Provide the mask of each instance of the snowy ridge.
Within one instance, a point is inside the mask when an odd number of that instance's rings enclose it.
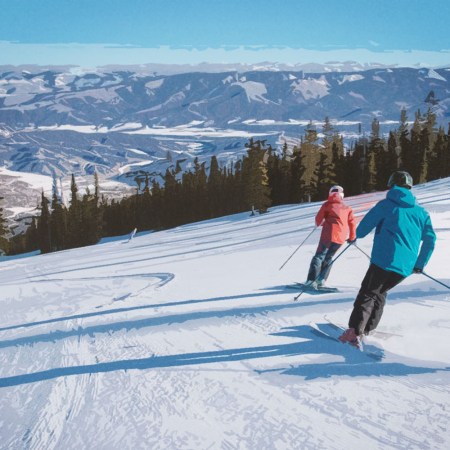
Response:
[[[49,175],[54,172],[59,176],[73,173],[80,176],[91,175],[94,170],[112,177],[119,175],[118,167],[132,163],[129,159],[129,149],[138,149],[145,153],[140,160],[147,160],[146,156],[162,158],[170,151],[177,151],[187,144],[199,145],[198,155],[183,154],[179,158],[191,161],[196,156],[202,162],[214,155],[224,164],[230,163],[230,146],[235,157],[239,156],[250,136],[265,140],[275,148],[283,145],[285,139],[299,139],[309,121],[313,121],[319,132],[326,117],[335,122],[346,143],[357,138],[360,131],[368,133],[374,116],[378,119],[384,134],[398,126],[401,108],[405,108],[411,121],[419,108],[423,113],[431,106],[439,124],[447,128],[450,106],[450,73],[447,69],[373,68],[357,71],[323,71],[308,73],[295,67],[284,70],[248,70],[240,73],[236,68],[217,72],[192,72],[169,74],[156,72],[145,66],[140,68],[112,67],[86,73],[54,68],[31,68],[27,70],[0,65],[0,164],[12,170]],[[154,162],[142,169],[150,172],[164,171],[169,166]]]
[[[325,330],[328,325],[324,316],[345,324],[368,263],[366,255],[352,247],[334,266],[328,283],[340,289],[340,293],[311,296],[305,293],[299,302],[293,302],[293,293],[284,286],[296,280],[303,281],[319,237],[315,232],[281,272],[278,268],[311,231],[319,203],[274,207],[266,215],[251,217],[246,213],[188,225],[156,233],[140,234],[126,244],[127,237],[95,246],[21,259],[0,261],[0,282],[2,286],[0,329],[0,448],[95,449],[157,448],[162,449],[327,449],[358,448],[433,449],[449,447],[448,419],[450,411],[450,292],[422,275],[412,275],[390,293],[379,330],[401,336],[368,337],[365,348],[380,355],[375,359],[350,347],[312,333],[310,322]],[[439,240],[426,272],[450,285],[448,262],[450,243],[450,178],[415,187],[413,192],[430,214]],[[372,193],[346,199],[359,217],[386,193]],[[369,254],[372,236],[358,241],[358,246]]]

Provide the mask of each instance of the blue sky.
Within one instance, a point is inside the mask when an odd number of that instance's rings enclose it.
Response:
[[[435,66],[450,65],[450,0],[444,0],[171,0],[0,0],[1,21],[0,32],[0,64],[73,64],[89,66],[109,64],[172,63],[195,64],[200,62],[225,63],[252,63],[268,61],[292,64],[338,60],[349,60],[404,65],[422,64]]]

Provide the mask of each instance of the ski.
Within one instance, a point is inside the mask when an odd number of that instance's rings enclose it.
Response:
[[[340,342],[337,336],[334,336],[320,329],[316,323],[311,321],[310,323],[309,321],[309,326],[318,334],[322,336],[340,343]]]
[[[339,336],[332,333],[328,333],[320,328],[315,322],[311,321],[309,325],[312,329],[313,333],[321,337],[343,344],[339,339]],[[369,357],[377,361],[381,360],[383,356],[382,353],[373,351],[371,350],[367,351],[362,348],[358,349],[355,347],[359,351]],[[329,325],[333,326],[336,330],[342,331],[342,328],[333,324],[329,323]]]
[[[328,324],[340,332],[340,334],[344,333],[346,330],[346,328],[341,325],[335,323],[329,319],[327,315],[324,315],[324,319],[328,322]],[[364,351],[364,347],[363,342],[361,337],[360,343],[361,347],[357,347],[360,351]]]
[[[347,329],[344,326],[333,321],[326,315],[323,316],[323,317],[326,322],[327,322],[336,329],[344,331]]]
[[[375,330],[374,330],[370,332],[370,335],[386,340],[392,337],[402,337],[402,335],[398,334],[381,331]],[[343,331],[345,331],[346,327],[333,321],[326,315],[322,316],[330,325]]]
[[[299,291],[310,293],[315,295],[319,294],[330,293],[335,293],[340,292],[337,288],[331,287],[320,287],[314,288],[304,284],[305,283],[299,283],[297,282],[290,285],[287,285],[286,288],[288,289],[301,290]]]
[[[309,325],[317,332],[322,335],[327,337],[340,343],[342,343],[337,335],[334,335],[321,330],[315,322],[310,322]],[[339,331],[339,337],[342,333],[340,332],[344,331],[342,328],[330,322],[327,323],[334,329]],[[359,347],[358,350],[363,351],[364,351],[364,349],[362,345],[360,349]]]

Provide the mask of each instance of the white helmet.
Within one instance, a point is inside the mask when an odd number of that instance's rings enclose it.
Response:
[[[330,195],[336,192],[339,193],[340,196],[343,200],[344,196],[344,191],[343,187],[342,187],[338,185],[335,185],[331,187],[329,191],[329,195]]]

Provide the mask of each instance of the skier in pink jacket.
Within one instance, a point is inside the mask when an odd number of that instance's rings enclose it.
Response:
[[[334,255],[344,242],[353,242],[356,238],[356,225],[353,213],[352,208],[345,204],[343,200],[344,196],[344,189],[340,186],[336,185],[331,187],[327,201],[322,205],[317,214],[315,220],[316,226],[322,225],[322,232],[316,252],[311,262],[306,283],[306,285],[316,289],[323,286],[329,275],[331,267],[328,267]]]

